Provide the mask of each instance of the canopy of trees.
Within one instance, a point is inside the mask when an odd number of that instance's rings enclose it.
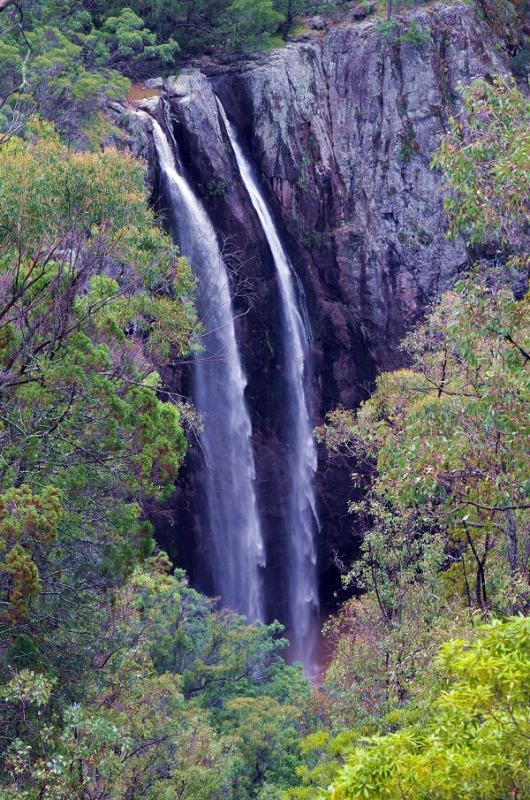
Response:
[[[334,6],[329,0],[170,0],[115,2],[96,0],[18,0],[16,3],[0,4],[0,131],[8,127],[15,132],[22,127],[29,113],[37,113],[53,122],[63,135],[76,138],[82,131],[89,141],[103,132],[101,114],[109,100],[121,98],[127,93],[129,79],[177,72],[180,63],[187,58],[205,53],[220,55],[266,48],[288,34],[297,13],[316,12]]]

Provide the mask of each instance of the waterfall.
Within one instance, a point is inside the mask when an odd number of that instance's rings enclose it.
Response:
[[[286,389],[289,417],[292,421],[291,440],[293,461],[287,472],[290,483],[288,490],[289,555],[290,559],[288,595],[290,616],[289,625],[292,655],[304,665],[306,672],[310,672],[314,666],[318,611],[318,594],[315,537],[317,522],[314,486],[314,477],[317,466],[317,457],[305,388],[308,378],[306,371],[310,341],[304,300],[301,291],[300,310],[295,289],[296,277],[280,239],[265,199],[221,102],[218,99],[218,107],[237,162],[240,174],[254,209],[260,221],[271,252],[276,269],[281,305],[286,366]]]
[[[166,134],[157,121],[151,118],[160,170],[181,252],[189,260],[197,280],[197,306],[204,329],[202,339],[204,350],[196,358],[194,368],[194,401],[197,409],[204,417],[204,429],[200,437],[206,464],[206,518],[215,558],[212,571],[215,588],[223,605],[239,611],[252,621],[263,619],[263,597],[261,575],[266,562],[254,487],[255,470],[251,438],[251,423],[244,395],[246,383],[236,339],[228,273],[213,226],[206,212],[183,175]]]

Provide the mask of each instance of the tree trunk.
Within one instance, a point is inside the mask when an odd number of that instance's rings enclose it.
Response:
[[[283,39],[286,40],[292,25],[293,19],[293,11],[292,0],[289,0],[287,6],[286,17],[283,28]]]
[[[517,534],[515,517],[513,509],[507,509],[506,514],[507,518],[506,531],[508,554],[508,558],[510,569],[512,576],[515,574],[517,568],[518,554]]]

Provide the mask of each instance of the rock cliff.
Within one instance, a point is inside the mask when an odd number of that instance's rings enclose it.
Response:
[[[377,372],[400,365],[399,341],[437,293],[450,286],[468,261],[464,243],[446,240],[440,176],[428,167],[449,116],[458,105],[458,84],[506,69],[504,46],[484,15],[471,5],[457,3],[416,11],[389,31],[378,19],[346,20],[251,60],[226,66],[207,64],[163,82],[163,94],[170,104],[175,135],[185,168],[212,216],[234,270],[239,337],[249,381],[248,398],[252,411],[258,468],[258,494],[270,542],[270,573],[282,575],[282,474],[289,464],[282,437],[281,355],[274,274],[262,232],[246,196],[218,112],[215,95],[220,97],[263,183],[306,298],[313,339],[313,409],[315,425],[335,405],[355,406],[366,396]],[[334,553],[347,554],[355,544],[345,512],[350,489],[348,464],[322,462],[319,478],[321,575],[328,601],[337,583],[332,565]],[[192,447],[190,467],[177,494],[180,556],[197,576],[201,541],[200,525],[193,509],[193,477],[201,467],[198,453]],[[175,532],[163,525],[158,529],[166,547],[175,552]],[[144,132],[133,136],[138,148],[150,154]],[[184,386],[181,370],[167,378]],[[269,605],[272,614],[279,611],[272,590]],[[203,585],[208,588],[207,574],[201,572]]]

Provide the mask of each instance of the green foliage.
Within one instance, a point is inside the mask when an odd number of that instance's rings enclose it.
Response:
[[[307,185],[309,176],[308,173],[308,168],[310,164],[309,156],[304,155],[302,159],[300,170],[300,174],[297,180],[297,185],[303,190]]]
[[[305,247],[311,250],[332,250],[332,232],[329,230],[319,231],[321,230],[315,230],[304,235],[302,240]]]
[[[130,157],[111,150],[80,154],[63,146],[49,124],[33,118],[27,127],[30,142],[12,136],[2,147],[0,166],[0,634],[2,638],[0,674],[6,682],[18,668],[41,672],[58,683],[49,702],[52,717],[63,703],[83,694],[83,674],[91,667],[113,592],[152,551],[151,528],[144,511],[148,502],[168,495],[187,447],[178,406],[158,398],[159,370],[167,360],[190,350],[197,326],[192,300],[194,286],[188,266],[170,240],[156,225],[143,188],[143,167]],[[9,739],[19,727],[19,711],[12,707],[5,730]],[[43,735],[40,719],[29,739]]]
[[[107,133],[100,109],[128,86],[117,70],[171,62],[178,47],[171,37],[160,38],[132,8],[84,9],[80,3],[28,3],[22,18],[13,9],[0,18],[6,36],[1,51],[5,96],[0,166],[0,701],[2,725],[0,794],[4,798],[67,800],[97,796],[105,800],[242,800],[274,798],[294,782],[309,690],[299,668],[286,666],[280,655],[287,645],[280,625],[250,625],[231,611],[216,612],[213,603],[189,588],[182,574],[168,575],[168,559],[154,550],[148,515],[153,505],[168,498],[187,446],[178,403],[162,384],[163,366],[194,350],[198,327],[193,304],[194,283],[188,265],[156,223],[145,198],[143,165],[111,149],[83,153],[63,144],[60,138],[99,145]],[[226,4],[218,20],[235,48],[264,46],[281,19],[269,1],[262,5],[257,26],[248,3]]]
[[[322,797],[322,792],[331,785],[338,773],[345,754],[351,747],[355,740],[355,733],[348,731],[343,731],[333,738],[328,730],[318,730],[305,737],[300,744],[300,752],[305,762],[296,769],[299,780],[299,785],[289,789],[284,794],[284,800],[315,800]]]
[[[246,47],[250,49],[258,49],[266,46],[272,33],[276,31],[282,20],[282,15],[274,6],[273,0],[233,0],[223,14],[223,27],[228,37],[228,47],[233,50],[239,43],[244,42]]]
[[[399,28],[399,24],[395,20],[388,18],[390,19],[384,20],[377,24],[377,30],[383,37],[387,41],[393,41]]]
[[[403,162],[409,162],[415,154],[419,152],[419,146],[416,139],[414,129],[412,124],[408,119],[405,124],[404,133],[402,137],[402,143],[400,157]]]
[[[371,595],[361,603],[351,636],[342,635],[329,676],[331,690],[347,696],[345,712],[364,705],[348,687],[347,674],[365,674],[361,686],[372,712],[386,712],[389,700],[400,705],[407,697],[406,685],[433,655],[428,640],[436,644],[445,627],[444,619],[463,620],[463,609],[509,613],[527,610],[528,528],[528,349],[529,337],[528,296],[518,301],[507,287],[487,284],[478,276],[445,295],[424,324],[405,341],[414,369],[380,375],[374,395],[363,405],[357,415],[340,410],[331,415],[329,428],[320,432],[331,448],[347,447],[369,471],[378,471],[368,480],[358,477],[367,490],[366,498],[350,508],[365,533],[361,560],[353,566],[348,579]],[[372,664],[367,676],[361,664]]]
[[[130,8],[121,8],[119,15],[107,17],[102,25],[100,36],[107,46],[109,54],[108,59],[113,66],[120,65],[122,69],[133,70],[135,63],[152,61],[156,64],[171,64],[180,48],[177,42],[172,37],[162,44],[157,44],[156,34],[145,27],[142,19]]]
[[[415,45],[420,46],[428,42],[430,37],[430,30],[426,28],[423,28],[414,21],[407,26],[405,33],[400,36],[400,41],[407,42]]]
[[[53,121],[66,138],[83,139],[83,131],[90,126],[109,100],[118,99],[126,93],[129,83],[120,73],[110,67],[111,56],[106,37],[96,33],[89,14],[73,2],[56,3],[45,0],[33,0],[9,8],[0,14],[0,99],[4,101],[0,110],[0,129],[18,133],[23,129],[28,117],[34,113]]]
[[[82,461],[94,463],[113,454],[114,481],[121,479],[129,490],[159,496],[175,474],[185,446],[175,406],[158,401],[150,375],[170,352],[185,351],[196,326],[191,299],[193,284],[187,267],[168,238],[156,227],[143,195],[142,168],[130,158],[109,150],[98,155],[68,152],[50,132],[29,145],[15,138],[4,144],[0,178],[0,267],[4,275],[3,296],[5,301],[0,320],[4,332],[3,367],[9,374],[2,387],[7,427],[4,435],[3,468],[13,481],[22,468],[26,476],[37,469],[42,477],[42,447],[46,448],[47,469],[70,458],[74,464],[82,451],[91,455]],[[114,279],[97,273],[104,261],[130,265]],[[34,431],[22,453],[17,444],[29,424]],[[120,466],[126,453],[129,459],[126,476]],[[98,467],[99,482],[110,472]],[[133,327],[136,337],[125,336],[124,330]],[[86,425],[93,413],[100,424]],[[67,481],[69,472],[61,469],[61,480]]]
[[[452,118],[450,131],[433,157],[432,165],[444,171],[450,192],[444,202],[449,215],[451,236],[461,231],[473,242],[483,242],[497,237],[513,249],[524,249],[523,231],[529,220],[530,172],[530,136],[529,132],[530,104],[511,79],[497,77],[492,84],[479,79],[462,91],[464,103],[463,111],[458,118]]]
[[[0,618],[13,622],[27,615],[32,599],[37,596],[41,588],[39,571],[33,556],[34,552],[51,547],[56,538],[61,516],[61,498],[56,488],[50,486],[45,488],[40,495],[33,495],[29,487],[25,485],[20,488],[11,488],[0,496],[0,591],[2,599],[0,603]]]
[[[404,726],[393,734],[369,738],[348,752],[344,765],[326,796],[333,800],[392,797],[422,798],[495,800],[510,796],[527,797],[530,783],[529,759],[530,705],[530,622],[527,618],[515,618],[509,621],[485,627],[479,639],[472,644],[459,640],[448,643],[440,651],[441,682],[438,689],[440,694],[431,701],[426,719],[415,725]]]
[[[352,519],[364,535],[358,560],[343,579],[358,592],[325,627],[333,655],[321,689],[311,691],[298,668],[286,666],[280,655],[287,644],[280,624],[250,624],[197,593],[154,547],[148,517],[151,505],[169,497],[186,448],[181,408],[162,385],[163,366],[193,349],[197,330],[190,270],[169,238],[158,228],[146,202],[141,164],[112,150],[75,152],[56,135],[96,149],[109,132],[101,112],[108,101],[122,96],[128,85],[120,71],[135,75],[171,67],[177,54],[228,53],[271,47],[279,33],[286,37],[296,14],[330,8],[332,4],[290,0],[157,0],[151,4],[26,0],[0,11],[0,441],[0,713],[2,722],[0,795],[7,800],[87,800],[259,800],[388,797],[495,800],[528,796],[530,629],[523,615],[477,629],[479,619],[528,613],[529,504],[528,417],[530,332],[527,297],[515,297],[499,273],[476,271],[441,298],[424,321],[405,341],[409,368],[380,376],[374,394],[357,413],[336,410],[318,435],[332,448],[354,456],[362,500],[351,505]],[[524,267],[528,185],[528,104],[512,83],[498,80],[492,85],[478,81],[464,93],[464,109],[432,161],[447,173],[452,233],[465,232],[473,242],[499,237],[511,256],[509,267]],[[430,31],[392,21],[381,24],[392,43],[424,44]],[[403,159],[414,153],[414,131],[405,131]],[[326,247],[325,233],[308,237],[307,247]],[[298,183],[305,188],[308,164],[303,159]],[[221,195],[227,187],[211,184],[209,192]]]
[[[268,48],[277,38],[279,33],[287,36],[296,15],[306,13],[317,13],[334,7],[335,3],[330,0],[161,0],[148,4],[139,0],[130,0],[127,11],[143,21],[147,29],[155,34],[159,42],[171,41],[174,36],[179,43],[183,57],[205,52],[215,52],[221,55],[234,52]],[[98,0],[94,5],[96,23],[106,25],[105,20],[111,15],[116,16],[123,12],[122,2],[103,3]]]
[[[44,796],[60,800],[93,795],[116,800],[183,800],[219,800],[227,796],[240,800],[259,797],[279,797],[281,789],[290,784],[298,759],[299,709],[291,704],[299,698],[296,688],[279,697],[278,685],[300,688],[304,681],[291,681],[291,671],[275,653],[284,645],[278,626],[246,626],[235,614],[214,611],[212,603],[188,587],[182,576],[167,575],[167,560],[161,555],[135,571],[127,585],[115,593],[113,606],[107,609],[94,659],[94,668],[86,683],[83,703],[66,707],[60,717],[49,713],[46,729],[38,725],[33,709],[40,711],[49,706],[53,681],[25,669],[15,675],[1,693],[6,716],[18,718],[18,730],[5,756],[3,797],[31,800]]]
[[[411,368],[379,376],[373,396],[355,413],[338,409],[317,434],[333,450],[344,450],[357,460],[356,482],[365,490],[365,499],[350,508],[364,536],[360,558],[346,579],[369,594],[344,609],[330,633],[335,639],[335,657],[328,675],[330,691],[341,701],[337,715],[352,714],[359,722],[372,724],[408,700],[407,687],[419,672],[429,668],[433,645],[452,633],[451,625],[465,627],[465,607],[472,625],[475,614],[528,612],[528,419],[530,330],[527,297],[516,298],[501,273],[475,271],[438,302],[421,326],[404,340]],[[475,121],[469,123],[484,140],[497,124],[477,111],[477,120],[487,128],[484,134]],[[501,202],[502,186],[490,175],[487,191]],[[354,677],[361,676],[360,691],[370,699],[365,705],[355,689]],[[519,105],[509,106],[517,126]],[[487,181],[478,166],[476,180]]]
[[[115,132],[105,118],[105,111],[109,101],[123,99],[129,87],[129,78],[138,79],[149,75],[175,73],[178,61],[204,53],[228,54],[269,48],[280,44],[290,31],[296,15],[331,10],[336,4],[330,0],[160,0],[148,4],[141,0],[103,2],[103,0],[21,0],[0,10],[0,139],[23,132],[29,116],[36,114],[53,122],[64,138],[94,150]]]
[[[386,41],[393,44],[398,44],[403,42],[407,42],[419,47],[429,41],[431,31],[427,28],[423,28],[415,21],[404,23],[388,16],[388,19],[382,21],[377,25],[377,29]]]

